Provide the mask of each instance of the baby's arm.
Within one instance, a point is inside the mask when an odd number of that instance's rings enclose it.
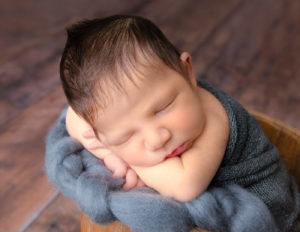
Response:
[[[213,178],[222,160],[225,152],[229,133],[229,122],[218,115],[214,114],[210,114],[207,118],[206,124],[201,135],[194,143],[190,149],[189,149],[180,156],[171,158],[155,166],[149,167],[132,167],[143,181],[149,186],[155,189],[162,194],[172,197],[180,201],[190,201],[205,191]]]
[[[70,106],[67,111],[66,118],[66,127],[68,132],[70,136],[76,139],[89,151],[94,155],[103,161],[106,167],[112,171],[114,176],[125,178],[125,183],[123,186],[124,189],[130,189],[134,187],[143,185],[143,183],[137,176],[135,172],[130,168],[128,166],[124,161],[117,156],[106,147],[96,138],[90,125],[76,114]]]

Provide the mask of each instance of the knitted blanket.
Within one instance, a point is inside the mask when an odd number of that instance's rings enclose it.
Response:
[[[117,219],[125,224],[134,231],[151,232],[155,231],[178,232],[188,231],[196,226],[200,228],[212,231],[244,232],[257,231],[286,231],[291,228],[299,212],[300,206],[300,196],[293,180],[286,171],[280,160],[278,151],[266,138],[254,118],[250,116],[241,106],[226,94],[203,83],[197,83],[212,92],[223,104],[229,116],[231,129],[227,150],[220,168],[208,189],[193,201],[183,203],[162,195],[147,187],[142,187],[127,191],[122,190],[123,179],[112,176],[111,172],[104,166],[103,162],[84,149],[77,141],[69,136],[66,130],[65,121],[66,109],[62,112],[56,124],[49,132],[46,143],[46,150],[45,169],[49,179],[65,195],[75,201],[84,213],[97,223],[106,224],[110,223]]]

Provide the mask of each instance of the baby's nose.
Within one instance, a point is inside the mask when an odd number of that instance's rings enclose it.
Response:
[[[145,144],[145,148],[150,151],[155,151],[160,149],[164,147],[166,143],[170,140],[171,136],[171,134],[169,130],[165,128],[159,128],[155,130],[149,130],[146,134],[144,144]]]

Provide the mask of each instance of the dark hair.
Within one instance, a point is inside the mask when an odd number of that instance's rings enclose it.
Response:
[[[105,18],[81,21],[67,29],[68,38],[63,53],[60,64],[60,76],[65,94],[70,105],[78,115],[82,117],[94,128],[93,123],[99,109],[103,109],[109,97],[108,85],[117,89],[122,89],[121,79],[125,76],[132,80],[130,73],[137,70],[137,51],[140,51],[147,60],[155,60],[150,58],[158,58],[165,64],[180,73],[183,73],[180,60],[180,53],[176,47],[165,37],[158,27],[148,20],[137,16],[116,15]]]

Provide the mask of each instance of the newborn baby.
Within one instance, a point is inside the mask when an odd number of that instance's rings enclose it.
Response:
[[[159,192],[164,203],[171,202],[177,205],[185,205],[180,210],[188,209],[185,225],[189,225],[190,215],[201,227],[204,223],[199,215],[205,212],[204,218],[210,220],[210,224],[220,231],[239,224],[238,231],[256,228],[264,229],[261,224],[273,227],[272,216],[282,232],[289,230],[295,222],[300,210],[300,197],[296,184],[283,165],[278,151],[265,136],[257,121],[238,103],[222,91],[196,80],[191,56],[186,52],[180,52],[162,33],[152,22],[141,17],[116,15],[102,19],[88,20],[75,25],[68,30],[68,38],[60,64],[60,76],[69,105],[66,117],[66,125],[69,135],[76,139],[89,151],[104,162],[114,175],[126,179],[123,188],[130,191],[121,191],[116,195],[106,184],[88,197],[98,182],[85,188],[80,195],[82,189],[77,189],[74,199],[81,201],[81,206],[89,210],[95,200],[91,196],[101,195],[98,209],[102,209],[103,204],[114,203],[110,197],[110,192],[113,196],[132,195],[145,189]],[[55,157],[62,158],[71,154],[59,154],[66,151],[55,146],[54,150],[48,148],[48,172],[54,181],[59,180],[56,175],[60,162],[55,162]],[[262,208],[270,210],[272,215],[267,221],[256,224],[258,218],[269,218],[258,215]],[[242,220],[249,219],[248,209],[254,216],[247,226],[233,215],[241,216]],[[150,226],[158,225],[162,218],[158,215],[158,221],[148,220]],[[152,212],[154,216],[164,213],[164,207]],[[150,216],[148,211],[139,222],[144,222]],[[86,170],[81,162],[76,173]],[[90,175],[86,173],[76,181],[82,181]],[[73,154],[72,159],[80,160],[81,155]],[[151,204],[145,199],[147,206],[141,204],[142,211]],[[172,212],[176,212],[173,208],[166,213],[173,219]],[[151,188],[133,188],[145,185]],[[83,152],[93,157],[84,148]],[[213,219],[220,219],[220,223],[216,223]],[[121,178],[111,178],[112,182]],[[134,195],[134,199],[139,199],[139,195]],[[54,135],[48,140],[53,142]],[[135,208],[130,204],[125,207]],[[259,202],[259,207],[253,207]],[[113,212],[118,215],[119,210]],[[209,211],[210,217],[205,215]]]
[[[76,114],[70,106],[66,118],[66,126],[70,135],[78,140],[93,154],[104,161],[105,165],[117,176],[126,178],[124,188],[128,189],[145,184],[155,189],[162,194],[172,197],[180,201],[190,201],[203,192],[207,187],[214,176],[223,158],[229,134],[229,121],[225,110],[216,97],[206,90],[198,86],[194,75],[191,56],[185,51],[179,56],[186,76],[177,72],[166,65],[157,58],[150,63],[139,53],[139,70],[144,76],[140,77],[132,74],[132,80],[126,79],[122,81],[124,92],[120,93],[115,90],[111,90],[111,102],[102,112],[97,115],[95,122],[99,140],[94,136],[91,126]]]

